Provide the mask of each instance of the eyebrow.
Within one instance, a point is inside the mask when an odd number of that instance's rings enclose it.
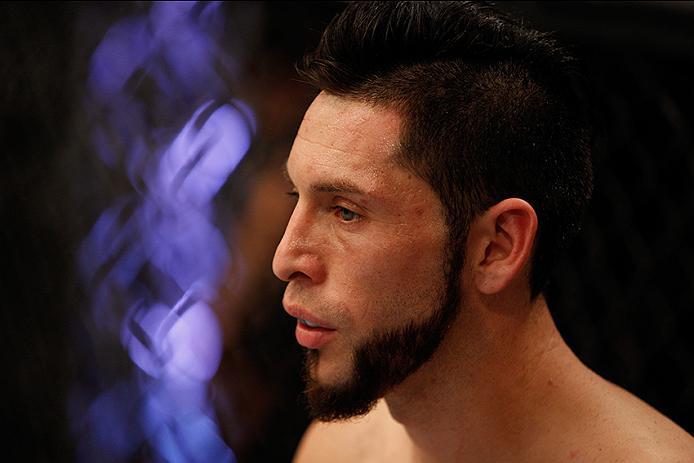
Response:
[[[368,194],[365,191],[352,183],[341,179],[337,179],[332,181],[313,184],[309,187],[311,191],[317,193],[347,193],[365,196]]]
[[[355,194],[364,196],[368,196],[368,193],[352,182],[342,179],[337,179],[328,181],[315,183],[310,185],[310,191],[316,193],[344,193]],[[286,161],[283,167],[283,175],[288,182],[293,186],[295,185],[289,176]]]

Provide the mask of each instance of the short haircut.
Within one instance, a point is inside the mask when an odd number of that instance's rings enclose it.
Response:
[[[575,61],[546,34],[527,28],[488,5],[468,2],[354,2],[331,21],[324,32],[316,50],[307,54],[297,67],[302,78],[330,94],[397,110],[404,119],[397,161],[432,186],[444,206],[453,252],[462,255],[471,220],[504,198],[517,197],[528,201],[537,212],[539,224],[529,280],[532,299],[544,290],[557,253],[577,230],[592,193],[591,123]]]

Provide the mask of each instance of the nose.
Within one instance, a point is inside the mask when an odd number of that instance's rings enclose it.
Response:
[[[325,278],[325,267],[322,261],[320,250],[320,234],[315,223],[308,214],[300,209],[298,204],[291,217],[275,253],[272,264],[273,273],[280,279],[287,282],[295,280],[301,280],[305,283],[309,282],[315,284],[321,283]]]

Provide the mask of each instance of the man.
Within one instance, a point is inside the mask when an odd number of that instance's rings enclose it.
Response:
[[[308,349],[306,367],[307,397],[315,422],[308,430],[297,452],[296,461],[498,462],[511,461],[694,461],[694,438],[634,396],[598,377],[576,358],[558,334],[542,293],[554,255],[573,233],[591,194],[590,125],[570,59],[549,37],[524,28],[489,7],[457,2],[431,3],[352,3],[327,28],[316,51],[307,56],[300,69],[304,77],[322,90],[305,115],[286,165],[297,203],[273,262],[274,274],[288,282],[283,303],[286,311],[297,319],[296,340]]]

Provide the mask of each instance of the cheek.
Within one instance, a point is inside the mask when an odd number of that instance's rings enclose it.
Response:
[[[344,266],[341,292],[350,305],[354,304],[353,316],[357,322],[394,322],[406,318],[424,318],[438,304],[443,288],[444,281],[443,268],[443,246],[441,241],[433,239],[423,240],[414,240],[401,237],[395,240],[391,237],[386,247],[383,240],[379,247],[376,240],[371,240],[369,245],[364,245],[359,253],[354,253],[352,259],[345,259],[350,263]]]

